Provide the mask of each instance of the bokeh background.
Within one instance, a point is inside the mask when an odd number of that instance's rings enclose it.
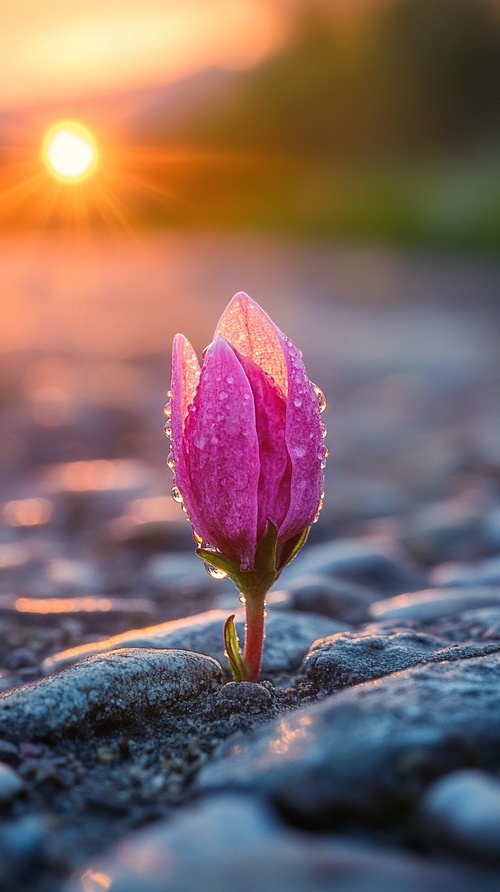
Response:
[[[220,313],[234,292],[247,290],[303,350],[308,367],[329,398],[331,492],[316,537],[405,513],[411,504],[468,493],[478,500],[477,458],[496,468],[500,459],[499,385],[500,327],[500,8],[496,0],[89,0],[0,0],[0,484],[2,488],[2,541],[57,522],[56,492],[127,492],[129,520],[139,525],[171,518],[166,447],[161,431],[172,335],[182,330],[200,351],[209,341]],[[47,128],[67,117],[84,123],[93,132],[102,159],[95,175],[80,183],[64,184],[52,178],[40,155]],[[67,498],[60,527],[77,526],[82,505]]]

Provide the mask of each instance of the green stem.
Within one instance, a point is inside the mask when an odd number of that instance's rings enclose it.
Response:
[[[248,680],[255,682],[259,680],[261,666],[264,637],[265,615],[265,593],[261,595],[246,596],[246,619],[244,653],[244,661],[247,671]]]

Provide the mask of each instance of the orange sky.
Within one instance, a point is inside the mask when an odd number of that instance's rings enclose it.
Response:
[[[104,93],[119,89],[164,82],[213,64],[230,67],[246,67],[273,50],[286,37],[287,3],[282,0],[0,0],[0,107],[8,107],[44,100],[83,96],[96,91]]]
[[[250,66],[275,49],[285,40],[289,29],[290,10],[297,6],[317,3],[333,13],[348,13],[389,0],[0,0],[0,109],[44,101],[85,97],[96,92],[104,93],[165,82],[212,65],[237,68]]]

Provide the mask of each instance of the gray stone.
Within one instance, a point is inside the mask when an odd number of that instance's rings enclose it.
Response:
[[[221,589],[235,590],[229,581],[220,581],[216,582],[207,575],[203,562],[191,551],[182,553],[168,553],[158,554],[149,559],[144,568],[144,580],[155,594],[163,594],[180,598],[188,596],[200,596],[204,594],[214,594]]]
[[[45,569],[45,588],[53,593],[94,592],[99,591],[103,583],[102,574],[97,567],[88,561],[76,559],[63,558],[59,557],[49,562]]]
[[[476,636],[479,634],[482,639],[487,640],[500,640],[500,605],[494,607],[486,607],[473,610],[468,610],[461,614],[461,620],[465,623],[473,626]]]
[[[102,728],[139,726],[145,721],[168,721],[170,714],[182,714],[189,711],[190,705],[208,692],[216,691],[222,681],[220,665],[208,657],[184,651],[137,648],[109,652],[83,660],[76,665],[48,678],[22,686],[0,696],[0,733],[9,740],[57,738],[69,734],[88,736]]]
[[[318,691],[330,693],[407,668],[429,662],[438,653],[442,654],[441,659],[446,659],[446,642],[432,636],[410,630],[398,630],[381,634],[374,634],[368,631],[356,633],[343,632],[316,642],[304,660],[303,671],[308,680],[312,682]]]
[[[431,564],[468,558],[473,559],[481,556],[484,552],[484,506],[466,498],[458,498],[425,506],[416,514],[405,522],[401,534],[401,542],[418,560]]]
[[[273,699],[269,691],[261,684],[243,681],[245,682],[231,682],[221,687],[217,695],[217,706],[219,710],[230,715],[233,711],[241,711],[242,707],[248,713],[258,713],[266,711],[273,706]]]
[[[500,590],[500,556],[496,556],[475,564],[457,563],[442,564],[435,568],[430,577],[431,584],[438,586],[481,586],[490,585],[497,586]]]
[[[498,778],[484,772],[472,769],[464,769],[447,775],[436,782],[428,789],[423,799],[421,809],[422,823],[426,830],[425,834],[427,838],[436,837],[457,851],[477,857],[500,862],[500,783]]]
[[[469,765],[471,760],[486,768],[497,765],[500,742],[500,654],[411,668],[331,695],[320,702],[272,720],[245,742],[240,742],[221,751],[218,759],[202,770],[197,783],[200,790],[250,789],[269,796],[296,825],[325,828],[355,815],[378,826],[383,815],[422,794],[429,775],[435,776]]]
[[[24,782],[13,768],[6,764],[0,762],[0,803],[4,804],[13,800],[24,788]]]
[[[422,623],[431,623],[448,616],[453,617],[472,609],[493,606],[500,606],[500,588],[481,586],[429,589],[413,592],[376,602],[370,606],[371,617],[376,620],[391,619],[404,620],[409,619],[416,620]]]
[[[303,551],[283,574],[283,584],[285,588],[292,579],[312,573],[317,573],[353,582],[373,589],[385,597],[420,587],[422,581],[410,566],[406,555],[392,538],[381,536],[341,539],[310,547]]]
[[[378,852],[356,841],[343,842],[325,837],[317,837],[284,827],[265,805],[250,797],[223,794],[184,809],[172,819],[146,828],[125,839],[106,857],[98,859],[85,868],[64,887],[64,892],[102,892],[104,877],[109,892],[193,892],[196,888],[209,892],[303,892],[385,892],[441,892],[445,888],[453,888],[455,892],[496,892],[495,876],[462,866],[454,867],[431,864],[424,858],[388,849]]]
[[[370,617],[369,608],[372,602],[378,599],[378,593],[365,587],[343,579],[330,578],[318,573],[298,577],[290,582],[286,590],[291,606],[296,610],[309,612],[327,616],[352,624],[357,625],[368,621]]]
[[[228,616],[227,611],[213,610],[202,614],[124,633],[113,637],[64,651],[44,661],[44,672],[50,673],[90,655],[126,647],[172,648],[192,651],[213,657],[229,670],[229,664],[225,655],[223,628]],[[298,668],[314,640],[347,629],[346,624],[312,614],[300,614],[283,611],[269,614],[266,624],[267,632],[264,647],[262,670],[264,675],[291,671]],[[244,634],[244,609],[235,610],[236,626],[241,641]]]
[[[498,551],[500,548],[500,506],[496,506],[491,511],[486,514],[484,522],[484,534],[485,540],[491,551]]]

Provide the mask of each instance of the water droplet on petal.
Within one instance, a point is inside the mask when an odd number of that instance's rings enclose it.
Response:
[[[293,403],[294,401],[294,406],[298,408],[302,405],[302,399],[299,397],[295,397]]]
[[[163,409],[163,413],[168,419],[171,415],[171,402],[169,401],[164,405]]]
[[[174,457],[172,452],[169,452],[166,461],[167,466],[172,470],[173,470],[175,466]]]
[[[240,603],[244,606],[245,604],[246,606],[246,596],[242,593],[240,593],[239,598]]]
[[[169,439],[171,439],[172,435],[172,429],[171,422],[170,418],[168,418],[165,423],[163,427],[163,431],[165,436]]]
[[[318,403],[320,413],[324,412],[327,406],[327,401],[325,396],[323,392],[319,386],[313,383],[313,387]]]
[[[323,506],[324,498],[324,492],[321,493],[320,501],[318,507],[317,512],[313,520],[313,523],[317,523],[320,517],[321,511]]]
[[[171,496],[172,498],[176,503],[183,504],[183,498],[181,493],[177,486],[174,484],[171,489]]]
[[[224,391],[220,391],[218,395],[219,399],[220,400],[222,401],[227,399],[228,398],[228,394]]]
[[[217,580],[221,580],[227,577],[227,573],[223,570],[205,562],[205,569],[208,575],[212,578]]]
[[[226,383],[227,383],[231,385],[234,383],[234,378],[232,375],[228,375],[226,378]]]
[[[325,425],[323,423],[321,429],[322,435],[322,437],[324,440],[328,433],[328,431]]]

